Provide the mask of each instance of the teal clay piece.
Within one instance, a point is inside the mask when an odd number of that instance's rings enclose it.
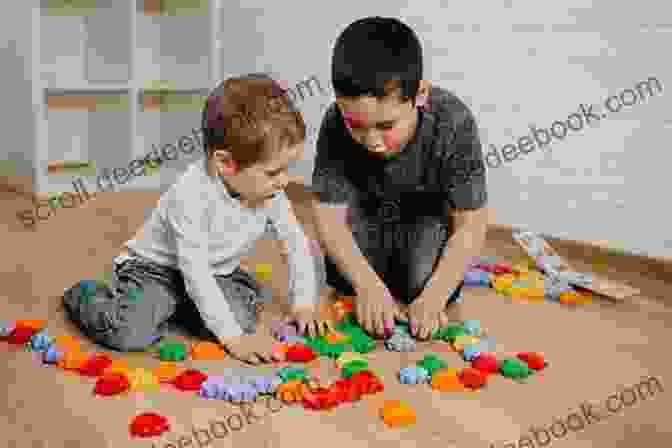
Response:
[[[422,360],[417,362],[417,365],[427,370],[431,376],[435,371],[448,367],[445,361],[444,361],[434,354],[427,354]]]
[[[342,373],[342,377],[345,379],[349,379],[355,374],[362,371],[368,370],[368,362],[359,360],[355,360],[350,362],[343,366]]]
[[[503,376],[508,378],[515,379],[524,379],[530,376],[532,372],[526,364],[518,360],[514,359],[508,359],[503,361],[500,370]]]
[[[164,343],[159,349],[159,357],[161,361],[172,361],[172,362],[185,360],[186,356],[186,349],[185,344],[181,343]]]
[[[277,374],[285,384],[290,381],[304,381],[307,379],[308,373],[305,368],[285,367],[277,371]]]

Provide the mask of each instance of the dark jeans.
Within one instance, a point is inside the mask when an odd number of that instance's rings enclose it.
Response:
[[[138,256],[115,260],[112,286],[97,285],[88,295],[83,280],[64,292],[63,302],[70,319],[89,337],[97,343],[112,349],[122,351],[142,351],[161,339],[168,324],[177,321],[193,333],[211,339],[216,337],[206,328],[195,303],[188,297],[181,271],[160,265]],[[246,333],[254,333],[260,307],[270,299],[268,291],[260,286],[250,274],[238,269],[229,276],[214,276],[238,323]]]
[[[357,244],[373,269],[379,276],[396,299],[405,304],[410,304],[420,295],[437,266],[450,234],[450,229],[444,222],[434,217],[416,219],[410,222],[383,223],[359,218],[355,215],[351,218],[356,222],[352,224],[353,235]],[[340,272],[332,259],[325,256],[326,283],[340,293],[346,295],[356,295],[353,287],[349,280]],[[463,282],[453,291],[446,291],[447,304],[462,301]]]

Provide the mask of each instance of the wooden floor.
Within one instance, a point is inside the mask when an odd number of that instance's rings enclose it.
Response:
[[[555,304],[516,304],[490,290],[470,289],[466,291],[466,318],[479,319],[496,341],[499,355],[521,351],[544,351],[551,365],[544,374],[529,384],[516,384],[499,377],[480,393],[461,396],[435,392],[427,387],[399,385],[394,374],[432,351],[439,353],[453,368],[465,365],[455,353],[446,352],[443,345],[422,344],[418,352],[403,354],[385,352],[382,348],[369,355],[373,367],[382,375],[386,390],[380,395],[327,414],[314,414],[287,407],[265,417],[251,422],[206,446],[314,447],[372,446],[409,447],[469,447],[540,446],[513,443],[535,426],[550,426],[556,418],[566,418],[575,411],[581,415],[581,403],[605,403],[608,397],[648,377],[658,378],[665,390],[637,399],[634,404],[625,391],[629,406],[603,418],[546,445],[554,447],[670,447],[672,432],[666,418],[672,399],[667,389],[672,382],[672,363],[668,355],[672,321],[669,297],[671,272],[665,263],[622,256],[606,256],[585,245],[552,241],[552,245],[580,270],[603,270],[609,276],[639,287],[643,294],[619,304],[604,299],[583,307],[568,307]],[[0,345],[0,378],[6,386],[0,393],[0,433],[7,442],[0,446],[33,447],[200,447],[195,438],[188,445],[186,439],[213,422],[227,420],[237,429],[236,408],[223,402],[211,402],[176,391],[102,400],[92,396],[93,381],[39,365],[30,353],[12,350],[5,344]],[[59,294],[80,279],[94,278],[111,265],[111,259],[151,211],[159,197],[157,193],[129,193],[103,194],[79,208],[63,209],[32,231],[26,230],[15,215],[30,206],[30,200],[11,193],[0,193],[0,240],[5,255],[0,266],[0,309],[4,320],[31,318],[48,320],[51,335],[78,334],[59,309]],[[169,417],[173,431],[157,439],[129,440],[128,425],[134,415],[151,410]],[[402,430],[386,429],[375,411],[385,399],[401,399],[416,409],[419,423],[413,428]],[[274,264],[272,288],[281,303],[286,300],[287,270],[273,241],[261,241],[246,266],[261,262]],[[496,227],[489,234],[485,254],[511,259],[523,256],[506,228]],[[310,237],[315,234],[304,205],[306,197],[299,189],[288,192]],[[158,362],[150,353],[128,355],[114,354],[137,367],[154,367]],[[194,361],[185,363],[213,375],[237,363],[227,360],[219,363]],[[325,381],[339,374],[331,362],[324,361],[315,367]],[[87,351],[102,350],[85,341]],[[256,414],[269,413],[261,404]]]

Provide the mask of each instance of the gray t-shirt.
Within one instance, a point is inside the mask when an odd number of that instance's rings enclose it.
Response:
[[[318,196],[321,203],[346,206],[355,211],[353,215],[368,216],[367,222],[375,220],[386,222],[413,222],[423,217],[445,218],[451,209],[479,209],[487,203],[486,180],[482,147],[473,115],[466,105],[452,93],[438,87],[433,87],[424,110],[420,110],[416,134],[395,158],[384,160],[371,158],[366,148],[355,141],[345,126],[343,118],[335,103],[328,109],[323,120],[317,141],[316,156],[311,188]]]

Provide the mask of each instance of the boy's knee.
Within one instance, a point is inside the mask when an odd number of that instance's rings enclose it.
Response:
[[[145,351],[158,340],[158,337],[154,335],[141,335],[126,328],[123,328],[114,330],[103,337],[101,343],[112,349],[122,352],[141,352]]]

